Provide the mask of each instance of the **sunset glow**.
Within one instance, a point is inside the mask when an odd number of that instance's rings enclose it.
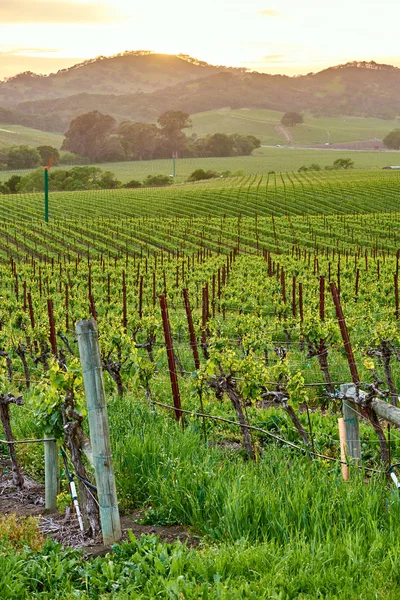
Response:
[[[400,3],[396,0],[338,0],[334,3],[318,0],[305,0],[300,3],[296,0],[204,0],[200,4],[185,0],[153,1],[140,4],[125,0],[95,2],[91,0],[0,0],[0,79],[25,70],[48,73],[98,55],[109,55],[127,50],[147,49],[165,53],[185,53],[214,64],[244,67],[265,72],[293,74],[320,70],[326,67],[351,60],[373,60],[400,66],[397,26],[400,15]]]

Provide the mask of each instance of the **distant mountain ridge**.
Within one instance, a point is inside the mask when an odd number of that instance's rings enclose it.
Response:
[[[154,54],[147,51],[136,51],[110,57],[98,57],[46,77],[24,72],[0,83],[0,118],[8,111],[10,122],[26,124],[50,131],[65,131],[71,119],[85,112],[96,110],[113,115],[117,120],[156,121],[160,114],[168,109],[183,110],[190,114],[227,107],[236,108],[263,108],[283,111],[309,111],[316,115],[331,116],[342,115],[370,116],[395,119],[400,113],[400,69],[394,66],[364,61],[351,62],[302,76],[272,75],[221,66],[214,66],[185,55],[170,55]]]
[[[210,65],[186,55],[175,55],[157,54],[146,51],[128,51],[123,53],[107,57],[102,56],[79,63],[69,68],[47,75],[39,75],[28,71],[0,81],[0,105],[10,107],[14,106],[20,102],[42,99],[50,99],[68,96],[81,92],[83,87],[87,92],[105,94],[148,93],[181,82],[206,76],[227,68]]]

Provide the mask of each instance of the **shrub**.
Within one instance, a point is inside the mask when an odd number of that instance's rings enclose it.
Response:
[[[315,163],[312,163],[311,165],[307,167],[306,165],[301,166],[298,170],[299,172],[316,171],[321,171],[322,169],[322,168],[319,164]]]
[[[64,165],[79,165],[88,164],[90,159],[84,158],[72,152],[66,151],[60,153],[60,157],[59,164]]]
[[[335,160],[333,164],[333,169],[350,169],[354,168],[354,163],[355,162],[350,159],[345,159],[342,158]]]
[[[41,533],[38,528],[38,523],[39,519],[32,517],[19,518],[14,514],[8,515],[0,516],[0,544],[4,545],[15,550],[19,550],[27,546],[32,550],[37,551],[41,550],[45,541]]]
[[[142,186],[142,184],[140,181],[136,180],[131,180],[123,185],[123,187],[128,188],[138,188]]]
[[[167,186],[172,184],[173,182],[170,176],[162,175],[163,174],[159,174],[155,175],[148,175],[144,181],[143,182],[143,186],[148,187]]]
[[[35,168],[39,166],[41,159],[40,155],[36,148],[31,148],[25,145],[18,146],[14,146],[9,148],[7,161],[7,165],[9,169],[22,169]]]
[[[188,181],[197,181],[210,179],[220,177],[220,174],[214,171],[210,170],[205,171],[204,169],[196,169],[196,170],[192,172],[188,179]]]

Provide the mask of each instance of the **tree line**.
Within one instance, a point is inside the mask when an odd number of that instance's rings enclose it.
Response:
[[[34,169],[40,166],[47,166],[52,158],[52,165],[66,164],[64,165],[79,164],[84,164],[89,161],[70,152],[61,152],[56,148],[49,145],[45,145],[34,147],[30,147],[26,145],[15,145],[15,146],[0,148],[0,171],[8,170],[29,169]]]
[[[249,155],[262,144],[254,135],[248,135],[216,133],[200,139],[194,134],[189,137],[182,130],[191,128],[191,121],[188,114],[181,111],[169,110],[161,115],[157,120],[157,124],[131,121],[126,120],[118,124],[112,116],[103,114],[98,111],[94,111],[80,115],[71,121],[61,149],[86,158],[93,162],[106,162],[161,159],[173,156],[190,157],[242,156]]]
[[[118,180],[115,174],[108,170],[103,170],[99,167],[92,165],[76,166],[70,169],[56,169],[50,171],[49,186],[50,191],[70,191],[106,189],[153,187],[169,186],[174,183],[173,177],[163,174],[149,174],[141,181],[134,179],[124,183]],[[11,194],[33,192],[41,192],[43,188],[43,169],[39,168],[23,176],[15,174],[5,181],[0,183],[0,194]],[[210,170],[196,169],[187,178],[188,183],[215,178],[246,175],[244,171],[240,169],[233,172],[226,170],[221,173]]]

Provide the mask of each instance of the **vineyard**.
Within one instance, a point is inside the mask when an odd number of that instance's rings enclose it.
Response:
[[[22,547],[14,556],[3,537],[0,516],[0,560],[6,574],[0,582],[1,598],[280,598],[398,598],[400,505],[397,490],[387,477],[388,467],[400,462],[400,434],[398,428],[378,419],[364,405],[360,426],[362,464],[350,463],[350,481],[342,481],[338,421],[342,413],[341,385],[351,382],[356,368],[362,390],[396,406],[400,384],[399,270],[400,174],[356,171],[253,175],[161,189],[54,192],[50,194],[50,223],[43,223],[43,194],[1,196],[0,244],[0,398],[22,396],[24,405],[11,405],[11,426],[16,440],[39,438],[49,432],[71,449],[66,430],[79,422],[88,433],[75,324],[84,318],[97,321],[120,510],[143,510],[143,522],[153,525],[179,524],[189,527],[200,548],[164,544],[151,537],[123,542],[111,556],[85,562],[79,553],[47,542],[34,558]],[[15,445],[15,458],[33,477],[43,477],[42,447]],[[356,367],[350,365],[341,334],[345,319]],[[335,298],[343,310],[344,320],[335,307]],[[85,463],[85,477],[91,477],[90,466]],[[1,454],[7,456],[7,445],[0,445]]]

